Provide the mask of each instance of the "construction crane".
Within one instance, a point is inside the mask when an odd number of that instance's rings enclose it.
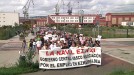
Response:
[[[28,0],[22,9],[23,9],[24,19],[28,19],[29,17],[29,13],[28,13],[31,2],[34,8],[34,4],[33,0]]]
[[[70,14],[72,14],[72,9],[71,0],[67,5],[68,9],[67,13]]]
[[[64,13],[64,9],[65,3],[64,5],[64,0],[58,0],[57,4],[55,5],[55,9],[56,9],[55,13],[58,14],[60,13],[60,9],[63,9],[63,13]]]

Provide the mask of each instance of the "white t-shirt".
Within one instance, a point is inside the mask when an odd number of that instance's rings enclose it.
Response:
[[[52,50],[56,47],[55,43],[54,45],[52,44],[51,43],[50,48]]]
[[[73,50],[74,49],[78,49],[75,47],[70,47],[69,49]]]
[[[41,47],[42,42],[41,41],[37,41],[36,43],[37,47]]]
[[[55,47],[51,50],[61,50],[61,47]]]
[[[64,43],[66,42],[65,39],[65,38],[60,38],[60,41],[62,41],[63,39]]]
[[[42,38],[44,38],[44,40],[48,40],[48,36],[46,35]]]
[[[33,42],[33,45],[36,45],[36,42]]]

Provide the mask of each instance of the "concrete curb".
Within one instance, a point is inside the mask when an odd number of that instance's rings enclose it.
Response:
[[[106,39],[102,39],[102,41],[134,41],[134,38],[108,38]]]

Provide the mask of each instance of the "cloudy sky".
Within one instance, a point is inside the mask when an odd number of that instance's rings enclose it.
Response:
[[[134,12],[134,0],[64,0],[59,0],[60,9],[60,13],[64,13],[68,12],[67,11],[67,5],[69,1],[71,1],[73,10],[73,13],[78,13],[78,10],[82,9],[83,11],[84,9],[84,14],[92,14],[97,13],[104,14],[110,12]],[[55,12],[55,6],[58,2],[58,0],[32,0],[34,1],[34,5],[32,5],[32,2],[29,8],[29,15],[32,16],[46,16],[50,14],[54,14]],[[19,12],[21,17],[22,16],[23,16],[22,12],[24,11],[22,9],[23,7],[26,3],[28,0],[0,0],[0,12]],[[63,1],[64,1],[65,5],[64,4],[64,9],[63,8]],[[62,11],[64,10],[65,11],[64,12]]]

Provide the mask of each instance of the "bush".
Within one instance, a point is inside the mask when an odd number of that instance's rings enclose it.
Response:
[[[38,62],[35,63],[31,60],[33,60],[33,58],[34,52],[30,50],[28,50],[30,51],[26,53],[26,56],[20,56],[20,57],[18,61],[18,63],[16,63],[17,66],[22,67],[31,67],[35,64],[37,65]]]
[[[20,34],[16,32],[19,31],[21,31],[19,32],[24,31],[31,29],[27,26],[29,25],[15,25],[14,27],[10,26],[6,26],[0,27],[0,40],[5,40],[11,38],[16,35],[18,35]]]

